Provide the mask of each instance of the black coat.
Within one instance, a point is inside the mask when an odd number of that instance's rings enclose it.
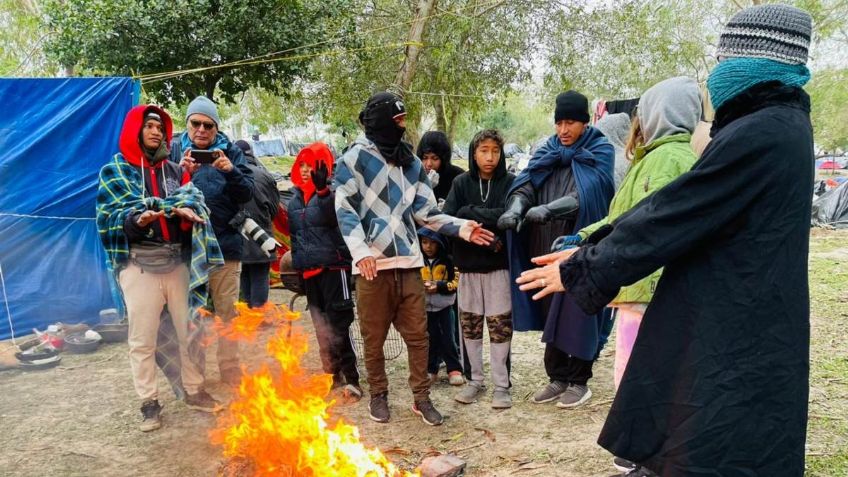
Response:
[[[245,153],[245,159],[254,179],[254,193],[252,199],[243,206],[249,215],[269,236],[273,237],[273,220],[277,213],[280,200],[280,195],[273,177],[258,161],[254,156]],[[266,255],[259,245],[254,240],[246,240],[242,262],[247,264],[258,263],[267,263],[276,261],[276,251],[270,256]]]
[[[461,174],[456,178],[443,207],[443,212],[459,218],[477,221],[487,229],[496,233],[501,243],[500,250],[496,252],[490,248],[481,246],[459,239],[453,240],[453,254],[455,266],[462,272],[485,273],[497,270],[508,269],[508,261],[505,233],[497,228],[497,219],[504,213],[507,196],[515,176],[506,170],[504,151],[501,151],[501,157],[491,181],[480,180],[473,152],[469,150],[469,171]]]
[[[322,198],[316,192],[311,196],[308,204],[304,204],[304,194],[298,187],[292,187],[293,194],[287,206],[293,265],[296,270],[301,271],[318,268],[349,268],[351,264],[351,257],[340,231],[335,212],[334,196],[332,192]]]
[[[597,244],[583,247],[561,268],[564,285],[586,313],[595,313],[616,295],[620,286],[635,282],[661,266],[666,266],[644,318],[623,378],[598,442],[615,455],[643,464],[662,476],[803,476],[809,376],[809,299],[807,266],[813,174],[813,140],[809,114],[809,97],[802,90],[771,83],[753,87],[718,109],[712,140],[693,169],[637,205],[612,225],[589,239]]]
[[[225,173],[208,165],[200,167],[191,178],[191,182],[204,194],[204,202],[210,211],[210,219],[216,237],[219,243],[223,256],[227,260],[236,260],[240,261],[243,255],[244,239],[239,230],[229,223],[241,209],[243,205],[251,199],[254,186],[252,174],[246,163],[242,150],[229,140],[224,153],[230,160],[233,166],[232,171]],[[180,138],[176,137],[172,143],[170,160],[175,163],[179,163],[184,152],[180,150]]]

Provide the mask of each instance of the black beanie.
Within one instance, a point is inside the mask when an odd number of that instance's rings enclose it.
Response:
[[[556,99],[555,115],[555,123],[564,120],[574,120],[586,123],[590,122],[588,98],[580,93],[573,90],[570,90],[558,95]]]

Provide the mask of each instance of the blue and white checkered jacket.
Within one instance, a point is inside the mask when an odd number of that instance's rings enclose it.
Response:
[[[372,257],[376,258],[378,270],[419,268],[423,266],[423,259],[418,242],[417,231],[419,225],[444,235],[469,240],[472,230],[467,221],[443,214],[437,208],[434,194],[421,162],[417,157],[407,168],[389,164],[383,159],[375,145],[361,136],[339,161],[335,171],[335,207],[340,229],[353,259],[353,274],[360,273],[355,265],[364,258]]]

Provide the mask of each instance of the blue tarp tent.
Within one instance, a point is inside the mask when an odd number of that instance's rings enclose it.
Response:
[[[10,338],[13,328],[16,335],[28,334],[33,327],[43,328],[54,322],[97,322],[99,310],[116,306],[105,266],[105,254],[99,240],[95,223],[95,202],[99,169],[117,152],[117,141],[125,114],[138,100],[139,84],[128,78],[68,78],[64,79],[0,79],[0,103],[4,112],[0,117],[0,268],[2,275],[0,286],[0,339]]]

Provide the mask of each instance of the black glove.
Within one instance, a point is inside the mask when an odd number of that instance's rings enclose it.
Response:
[[[316,191],[322,191],[327,187],[329,174],[327,166],[323,161],[318,161],[315,168],[311,171],[310,175]]]
[[[522,217],[524,213],[531,205],[528,199],[523,194],[514,194],[508,198],[506,210],[499,218],[497,224],[498,228],[502,230],[514,229],[519,230],[522,221]]]
[[[538,224],[544,224],[549,222],[554,219],[564,219],[578,210],[578,203],[576,199],[570,196],[565,196],[549,203],[534,207],[527,211],[525,218],[528,222]]]

